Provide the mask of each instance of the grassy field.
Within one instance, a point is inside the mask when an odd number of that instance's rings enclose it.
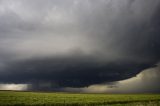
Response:
[[[74,93],[53,93],[27,92],[23,92],[5,91],[0,91],[0,106],[160,106],[160,94],[80,94]]]

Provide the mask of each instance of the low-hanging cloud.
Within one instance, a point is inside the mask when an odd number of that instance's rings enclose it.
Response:
[[[31,2],[26,0],[0,0],[0,82],[5,83],[32,83],[36,85],[36,89],[41,89],[38,88],[40,84],[45,83],[53,88],[56,87],[82,87],[100,83],[118,81],[133,77],[144,69],[152,67],[160,61],[160,44],[159,40],[160,28],[159,12],[160,8],[160,0],[151,1],[153,0],[120,0],[122,1],[114,0],[69,0],[64,1],[52,0],[35,0]]]
[[[145,93],[149,92],[152,93],[156,93],[160,92],[160,87],[159,82],[160,78],[159,73],[160,75],[160,65],[158,65],[155,67],[144,70],[135,77],[120,81],[109,83],[93,85],[87,87],[79,88],[73,88],[69,87],[60,89],[63,91],[72,92],[81,92],[86,93],[84,92],[91,93],[132,93]]]

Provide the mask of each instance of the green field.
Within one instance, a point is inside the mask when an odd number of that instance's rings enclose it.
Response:
[[[5,91],[0,91],[0,106],[42,106],[160,106],[160,94],[87,94],[69,93],[52,93],[34,92],[23,92]]]

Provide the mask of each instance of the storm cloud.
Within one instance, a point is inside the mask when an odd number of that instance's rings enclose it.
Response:
[[[149,68],[154,67],[160,60],[160,35],[160,1],[158,0],[132,0],[59,0],[36,0],[32,1],[24,0],[0,0],[0,83],[23,83],[32,84],[37,89],[43,89],[42,85],[50,86],[50,88],[43,88],[47,90],[61,87],[82,87],[89,86],[94,84],[107,83],[118,81],[134,77],[143,70]]]
[[[160,65],[156,64],[158,65],[155,67],[144,70],[134,77],[130,78],[125,80],[117,81],[110,83],[97,84],[86,87],[77,88],[65,87],[67,88],[62,88],[61,91],[74,92],[91,93],[159,93],[160,91],[160,87],[159,82],[160,78],[159,73],[160,75]]]

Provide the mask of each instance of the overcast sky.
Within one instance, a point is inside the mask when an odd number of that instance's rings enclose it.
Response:
[[[36,90],[42,90],[65,89],[66,87],[75,88],[81,88],[91,86],[98,84],[106,84],[128,79],[136,76],[136,75],[144,70],[154,68],[156,74],[159,69],[157,65],[160,61],[160,0],[84,0],[35,0],[31,1],[27,0],[0,0],[0,84],[29,84],[31,85],[29,89]],[[152,91],[159,92],[156,87],[153,87]]]

